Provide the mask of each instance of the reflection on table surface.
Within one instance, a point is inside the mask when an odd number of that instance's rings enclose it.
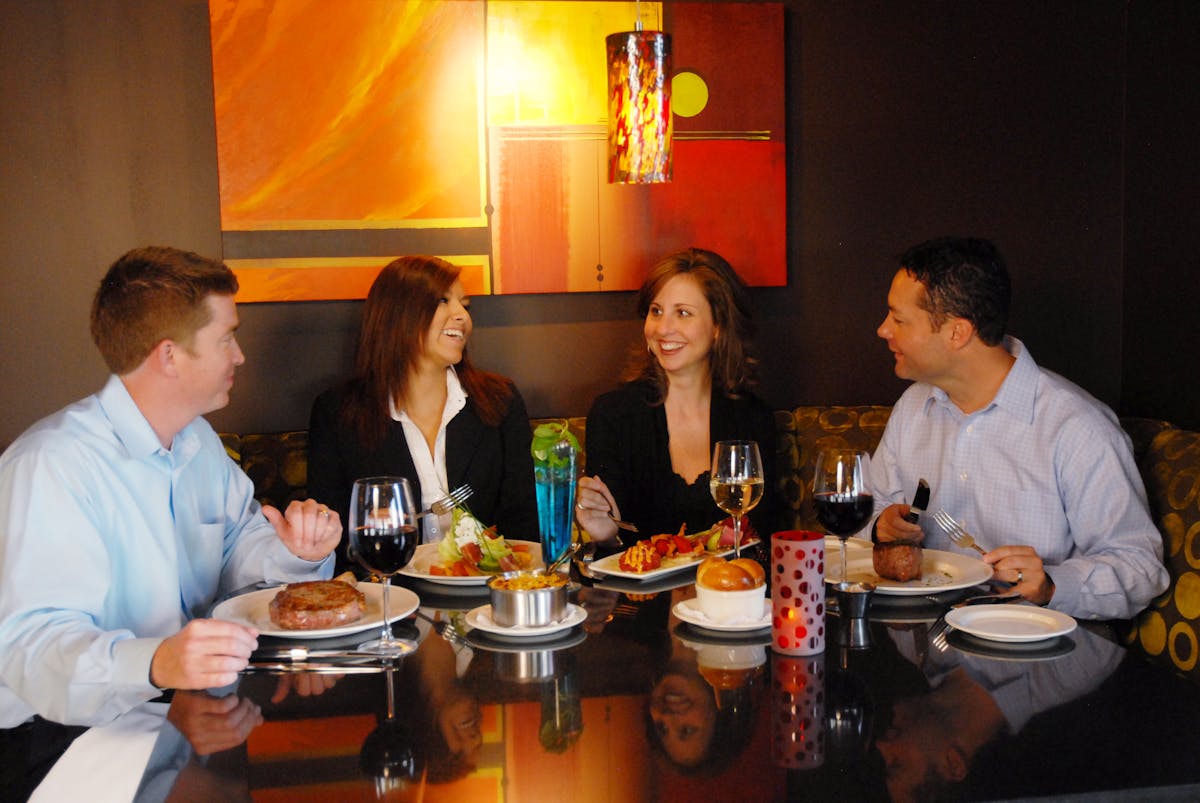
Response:
[[[576,600],[589,612],[585,624],[536,644],[506,641],[467,631],[464,613],[487,601],[486,596],[425,594],[419,614],[403,626],[415,629],[420,648],[388,671],[366,674],[248,673],[234,688],[208,693],[176,693],[136,783],[141,801],[172,798],[273,801],[404,799],[432,801],[861,800],[995,799],[1162,787],[1193,797],[1200,782],[1200,694],[1194,686],[1141,662],[1092,629],[1081,628],[1052,645],[1009,649],[952,636],[943,650],[927,638],[937,609],[884,610],[871,625],[871,649],[830,648],[814,658],[793,658],[771,653],[769,631],[715,634],[674,619],[670,608],[695,592],[689,585],[645,594],[584,587]],[[43,788],[88,761],[82,738],[52,772]]]

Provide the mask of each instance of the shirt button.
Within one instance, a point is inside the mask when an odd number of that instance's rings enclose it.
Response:
[[[964,472],[960,474],[960,480],[965,481],[968,479],[968,472]]]
[[[965,431],[969,434],[973,432],[973,425],[968,425]]]

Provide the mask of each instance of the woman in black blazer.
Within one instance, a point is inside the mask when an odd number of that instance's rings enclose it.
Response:
[[[508,538],[539,540],[528,417],[523,400],[510,379],[475,368],[465,354],[472,327],[467,296],[458,278],[460,268],[433,256],[401,257],[385,267],[372,285],[364,307],[352,379],[321,394],[314,404],[309,429],[308,492],[328,501],[347,522],[349,497],[355,478],[392,474],[407,477],[422,508],[465,482],[475,491],[467,505],[475,516]],[[422,542],[440,541],[451,521],[449,516],[422,518]],[[349,566],[344,535],[338,554],[339,571]]]

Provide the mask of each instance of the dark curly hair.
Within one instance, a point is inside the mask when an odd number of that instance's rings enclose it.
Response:
[[[899,259],[900,266],[924,285],[925,293],[920,306],[930,313],[931,322],[936,332],[950,317],[961,317],[971,322],[982,341],[990,346],[999,345],[1006,333],[1011,295],[1010,277],[1004,260],[994,244],[987,240],[976,238],[945,237],[927,241],[908,249]]]

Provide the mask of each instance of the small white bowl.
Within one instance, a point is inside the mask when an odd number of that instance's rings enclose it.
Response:
[[[716,624],[729,624],[741,621],[754,621],[762,619],[765,601],[766,584],[756,588],[732,591],[711,589],[697,583],[696,588],[698,610]]]

